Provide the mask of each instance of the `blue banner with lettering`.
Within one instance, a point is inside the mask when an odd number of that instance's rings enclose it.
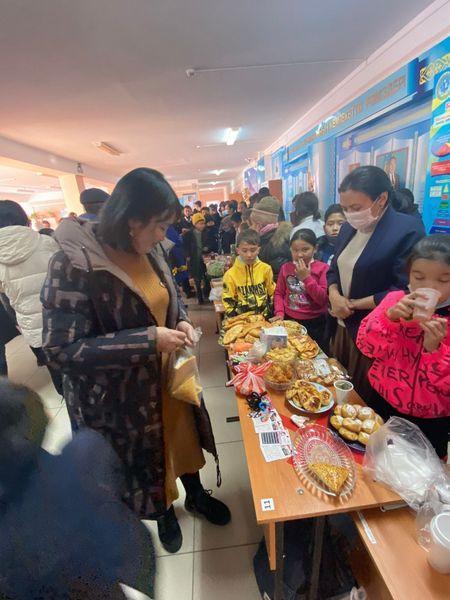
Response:
[[[431,233],[443,233],[450,234],[450,205],[449,201],[450,187],[450,67],[435,76],[432,110],[432,124],[430,130],[429,155],[427,177],[423,210],[423,218],[426,230]]]
[[[290,162],[305,153],[307,146],[315,142],[324,140],[331,136],[335,136],[346,129],[409,95],[414,92],[414,75],[415,67],[413,63],[406,65],[353,101],[323,121],[317,126],[287,148],[287,161]]]

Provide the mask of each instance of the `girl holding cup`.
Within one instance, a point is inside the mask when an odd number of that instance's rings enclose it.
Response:
[[[450,236],[439,234],[426,237],[416,244],[408,262],[410,294],[400,291],[391,292],[384,299],[362,322],[358,332],[357,345],[361,353],[375,360],[369,372],[369,381],[382,398],[375,409],[385,419],[391,416],[399,416],[414,422],[428,438],[441,458],[446,456],[450,418]]]

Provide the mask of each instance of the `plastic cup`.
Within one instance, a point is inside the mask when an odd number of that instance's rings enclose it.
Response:
[[[334,387],[336,391],[336,396],[337,404],[345,404],[347,398],[349,394],[354,388],[353,384],[346,380],[338,380],[334,382]]]
[[[418,296],[414,301],[415,305],[413,313],[413,319],[420,322],[427,321],[431,319],[434,313],[440,297],[440,292],[431,288],[420,288],[415,291]]]
[[[450,512],[444,512],[435,516],[430,523],[431,543],[428,556],[428,563],[437,571],[444,574],[450,574]]]

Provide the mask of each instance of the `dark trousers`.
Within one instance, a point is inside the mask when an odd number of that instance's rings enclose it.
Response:
[[[0,376],[7,376],[8,372],[6,358],[6,344],[20,334],[13,320],[4,307],[2,302],[0,300]]]
[[[194,279],[195,283],[196,290],[198,302],[201,304],[208,300],[210,291],[210,283],[208,278],[205,273],[200,279]]]

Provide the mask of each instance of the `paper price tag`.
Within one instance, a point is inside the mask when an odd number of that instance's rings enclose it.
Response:
[[[261,499],[261,503],[262,511],[273,511],[274,509],[274,502],[272,498],[269,498],[265,499]]]

